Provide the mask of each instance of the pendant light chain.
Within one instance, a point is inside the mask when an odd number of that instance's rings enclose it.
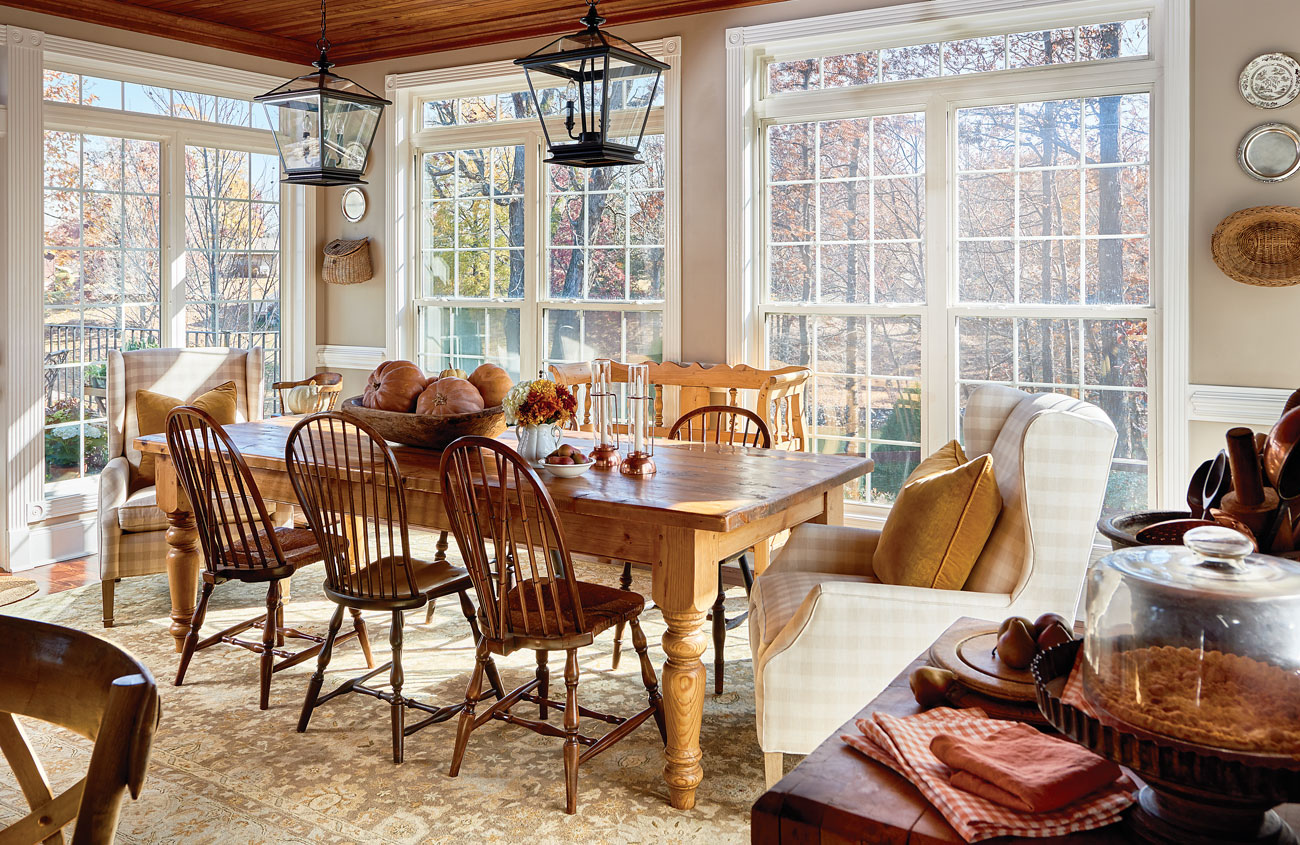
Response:
[[[321,27],[321,36],[316,45],[323,53],[327,51],[331,45],[326,35],[326,0],[321,0]]]

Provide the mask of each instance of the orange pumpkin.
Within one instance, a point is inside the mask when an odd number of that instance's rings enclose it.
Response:
[[[493,364],[485,363],[477,368],[468,378],[469,383],[476,388],[482,397],[485,407],[493,407],[500,404],[513,385],[511,378],[503,368]]]
[[[369,376],[362,400],[364,407],[399,412],[411,412],[417,400],[428,384],[428,380],[417,366],[411,362],[403,360],[382,362]]]
[[[416,406],[416,413],[442,416],[475,413],[484,409],[483,399],[476,388],[466,380],[453,377],[443,377],[433,383],[419,396]]]

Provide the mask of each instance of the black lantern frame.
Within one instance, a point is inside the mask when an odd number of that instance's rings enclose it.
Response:
[[[600,16],[593,0],[581,21],[587,28],[575,34],[563,36],[530,55],[513,62],[525,70],[534,107],[540,119],[550,153],[549,163],[586,168],[643,164],[638,153],[663,73],[671,66],[656,59],[625,40],[599,30],[606,19]],[[568,138],[552,134],[543,96],[538,95],[542,79],[559,81],[565,85],[564,127]],[[640,106],[628,103],[634,84],[639,82],[644,101]]]
[[[317,71],[295,78],[253,100],[264,105],[273,130],[284,174],[283,183],[322,186],[366,184],[362,179],[384,107],[392,103],[355,82],[330,71],[333,66],[326,55],[331,44],[325,36],[325,6],[322,0],[321,37],[316,46],[320,51],[319,59],[313,64]]]

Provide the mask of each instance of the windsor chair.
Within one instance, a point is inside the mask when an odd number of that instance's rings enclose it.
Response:
[[[464,437],[452,443],[443,453],[439,467],[444,507],[478,597],[483,629],[459,724],[449,776],[458,776],[471,732],[493,719],[524,727],[546,736],[563,737],[567,814],[576,813],[579,766],[619,741],[652,716],[666,744],[667,736],[657,677],[649,660],[646,639],[637,619],[646,600],[639,594],[577,579],[552,497],[533,470],[510,447],[486,437]],[[578,705],[578,649],[593,642],[595,636],[621,621],[630,625],[649,706],[627,718],[589,710]],[[536,652],[536,676],[492,704],[485,712],[476,715],[484,678],[495,675],[494,655],[506,656],[523,648]],[[563,702],[550,700],[548,653],[563,650],[566,654],[564,677],[566,696]],[[579,715],[614,725],[604,736],[594,737],[579,733]],[[516,716],[510,709],[521,700],[538,705],[538,720]],[[564,713],[563,730],[547,721],[551,708]]]
[[[278,412],[282,415],[290,414],[288,407],[289,392],[296,387],[313,386],[317,387],[315,405],[309,413],[334,410],[340,400],[342,389],[342,374],[333,372],[323,372],[314,374],[301,380],[275,382],[271,386],[275,393]]]
[[[405,611],[421,609],[432,599],[456,595],[476,643],[480,638],[475,609],[467,594],[473,585],[466,571],[443,560],[424,562],[411,556],[406,498],[395,456],[385,440],[364,423],[333,411],[309,416],[296,423],[288,437],[284,451],[289,479],[325,558],[325,594],[338,605],[309,683],[297,730],[305,733],[314,709],[341,695],[357,692],[389,702],[394,763],[404,760],[404,738],[427,726],[449,720],[466,705],[437,706],[404,696],[403,637]],[[390,630],[391,661],[345,682],[329,693],[320,694],[345,607],[352,611],[388,611],[393,615]],[[390,690],[373,687],[366,682],[388,670]],[[412,726],[404,723],[408,708],[428,714]],[[493,693],[500,696],[500,682],[494,668],[490,678]]]
[[[284,626],[282,585],[299,567],[321,561],[322,553],[309,530],[275,525],[243,456],[220,424],[204,411],[192,406],[179,406],[168,414],[165,433],[180,484],[191,504],[205,563],[199,600],[185,639],[174,685],[181,686],[194,653],[220,643],[242,647],[260,655],[260,709],[268,709],[272,674],[314,657],[326,642],[322,637]],[[237,623],[200,641],[199,636],[214,587],[229,581],[268,584],[265,614]],[[354,629],[345,638],[358,638],[369,663],[370,649],[363,619],[354,613]],[[313,642],[313,646],[292,653],[284,648],[286,637]],[[250,628],[262,629],[261,641],[243,639],[239,635]]]

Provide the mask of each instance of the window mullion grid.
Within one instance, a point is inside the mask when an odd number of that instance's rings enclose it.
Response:
[[[925,303],[921,308],[921,448],[923,453],[934,452],[956,427],[957,396],[952,386],[955,379],[955,325],[947,307],[956,294],[957,249],[949,246],[956,210],[957,192],[948,188],[955,185],[955,164],[948,148],[955,147],[955,133],[949,130],[956,111],[940,94],[933,94],[925,105],[924,169],[925,211],[922,232],[925,274]]]

